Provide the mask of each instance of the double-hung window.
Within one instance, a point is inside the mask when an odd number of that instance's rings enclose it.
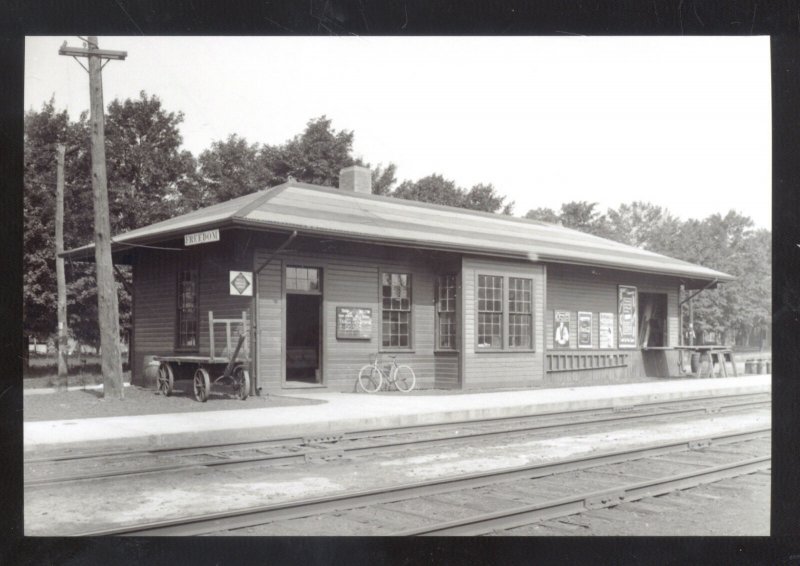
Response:
[[[477,347],[481,349],[502,349],[503,305],[503,276],[478,275],[478,320]]]
[[[480,351],[533,350],[533,279],[508,276],[478,274],[477,279],[477,310],[476,348]]]
[[[382,346],[390,348],[411,348],[411,295],[412,289],[411,274],[383,272],[381,276],[382,300]]]
[[[457,348],[456,343],[456,279],[455,275],[441,275],[437,279],[436,311],[438,319],[437,324],[437,349],[444,350],[454,350]]]
[[[181,270],[178,274],[177,304],[178,308],[177,317],[177,349],[198,349],[198,323],[197,292],[198,274],[197,270]]]
[[[509,335],[508,346],[511,348],[532,349],[532,280],[510,277],[509,282],[508,310],[509,314]]]

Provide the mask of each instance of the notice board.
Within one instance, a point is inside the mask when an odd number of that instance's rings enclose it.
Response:
[[[337,339],[360,339],[367,340],[371,339],[372,333],[372,309],[360,307],[337,307],[336,312],[336,335]]]

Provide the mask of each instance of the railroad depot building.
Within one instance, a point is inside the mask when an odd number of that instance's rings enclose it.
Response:
[[[231,347],[221,326],[209,336],[209,318],[246,318],[249,331],[241,356],[249,362],[252,392],[316,386],[353,392],[359,369],[380,351],[415,369],[418,388],[469,389],[544,386],[559,383],[592,384],[621,382],[635,375],[666,376],[677,374],[675,346],[680,344],[679,290],[711,288],[733,278],[726,274],[549,223],[372,195],[370,170],[356,165],[342,170],[338,189],[292,181],[114,237],[114,262],[133,266],[133,307],[130,343],[132,383],[154,387],[155,379],[146,369],[153,356],[209,356],[214,340],[214,356]],[[64,252],[74,260],[93,261],[93,245]]]

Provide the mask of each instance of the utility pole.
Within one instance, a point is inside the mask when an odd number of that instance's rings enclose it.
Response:
[[[80,63],[77,58],[84,57],[88,59],[88,66],[90,93],[92,182],[95,225],[95,255],[98,292],[98,308],[101,345],[101,366],[103,377],[103,397],[114,397],[122,399],[124,394],[119,338],[119,325],[118,300],[113,271],[104,138],[104,111],[102,81],[102,60],[124,60],[128,53],[121,51],[99,50],[97,36],[89,36],[86,49],[66,47],[66,42],[59,50],[59,54],[73,57]]]
[[[64,171],[65,149],[64,144],[57,144],[56,150],[57,154],[56,213],[55,223],[56,255],[57,301],[58,335],[58,367],[57,390],[62,391],[67,388],[68,382],[67,349],[67,318],[66,289],[64,259],[58,255],[64,251],[63,234],[64,204]]]

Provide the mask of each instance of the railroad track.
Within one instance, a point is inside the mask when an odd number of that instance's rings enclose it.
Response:
[[[321,436],[281,438],[261,441],[179,448],[60,455],[26,459],[25,488],[143,474],[171,472],[188,469],[258,465],[286,465],[338,459],[396,451],[427,448],[432,446],[479,440],[499,436],[543,432],[554,429],[569,429],[637,420],[745,410],[770,405],[770,394],[751,394],[654,403],[635,406],[627,405],[601,410],[597,409],[538,414],[526,417],[513,417],[441,424],[335,433]],[[63,473],[63,467],[73,467],[68,473]]]
[[[542,520],[617,505],[621,503],[771,468],[769,427],[742,432],[648,445],[642,447],[591,454],[583,457],[342,494],[192,517],[74,533],[75,536],[126,535],[178,536],[217,534],[258,534],[441,535],[485,534]],[[316,532],[311,525],[341,528],[344,532]]]

